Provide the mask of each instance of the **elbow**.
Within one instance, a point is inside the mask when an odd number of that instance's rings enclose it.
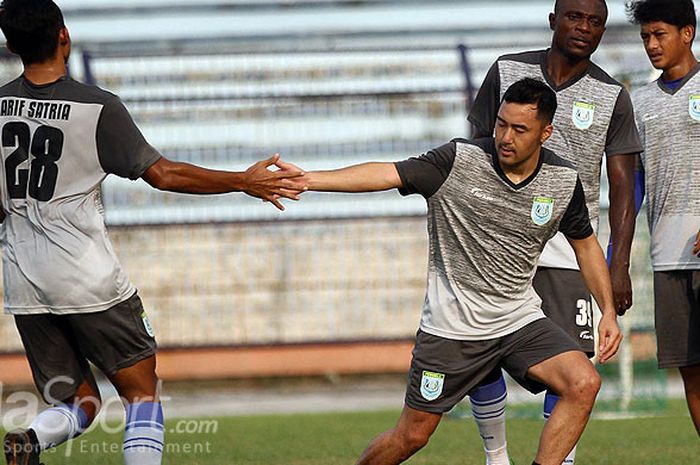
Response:
[[[150,186],[159,190],[167,191],[172,190],[173,186],[172,180],[173,178],[173,169],[174,163],[161,159],[146,170],[142,177]]]

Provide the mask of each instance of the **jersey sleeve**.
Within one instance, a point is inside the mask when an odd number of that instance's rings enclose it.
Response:
[[[402,195],[419,194],[427,199],[437,192],[451,172],[456,154],[456,143],[453,141],[428,152],[418,157],[413,157],[406,160],[394,163],[402,182],[403,187],[398,190]]]
[[[590,221],[589,213],[585,201],[585,195],[580,178],[577,177],[576,188],[575,186],[574,193],[559,225],[559,231],[569,238],[577,240],[586,238],[593,234],[593,230]]]
[[[605,151],[608,156],[614,155],[631,154],[637,154],[643,150],[638,130],[636,125],[632,102],[629,94],[625,88],[622,88],[618,96],[608,130],[607,134]]]
[[[97,146],[99,162],[105,172],[134,180],[139,178],[147,169],[162,156],[156,149],[149,145],[119,98],[115,97],[104,105],[97,125]]]
[[[496,61],[489,70],[478,92],[469,114],[468,119],[476,131],[471,136],[472,139],[484,137],[491,137],[494,131],[495,123],[501,99],[500,94],[500,74],[498,66],[498,61]]]

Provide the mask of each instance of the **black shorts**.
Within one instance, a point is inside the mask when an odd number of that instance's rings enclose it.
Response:
[[[503,368],[523,387],[534,393],[542,392],[547,387],[527,377],[527,372],[529,368],[543,361],[568,351],[580,351],[578,344],[547,318],[542,318],[509,335],[489,340],[473,341],[451,340],[418,331],[409,376],[405,402],[410,407],[417,410],[434,413],[443,413],[449,411],[484,380],[494,369]]]
[[[657,354],[659,368],[673,368],[691,366],[700,363],[700,270],[680,270],[678,271],[668,271],[654,272],[655,320],[655,325],[657,340]]]
[[[542,311],[558,325],[574,340],[578,342],[581,348],[589,358],[595,355],[591,296],[579,270],[538,267],[533,280],[533,287],[542,300]]]
[[[58,315],[53,314],[15,315],[15,322],[22,340],[37,388],[45,400],[51,404],[67,400],[74,396],[77,388],[89,374],[88,360],[109,376],[155,354],[156,344],[151,327],[139,297],[136,292],[132,297],[102,312]]]

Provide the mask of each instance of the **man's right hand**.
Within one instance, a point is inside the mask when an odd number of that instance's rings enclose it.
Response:
[[[270,202],[280,210],[284,211],[284,207],[278,200],[284,198],[295,200],[299,200],[299,194],[307,190],[308,187],[303,180],[304,172],[296,166],[282,162],[278,153],[265,160],[260,161],[250,166],[245,172],[245,184],[241,190],[247,194]],[[280,169],[274,171],[269,169],[272,165]]]

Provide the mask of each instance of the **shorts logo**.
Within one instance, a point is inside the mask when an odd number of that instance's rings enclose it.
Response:
[[[443,388],[445,375],[441,373],[437,373],[423,370],[422,374],[421,385],[421,396],[428,401],[432,401],[438,398],[442,392]]]
[[[143,320],[144,327],[147,333],[150,337],[155,337],[155,335],[149,319],[145,311],[144,310],[141,314],[142,322]]]
[[[534,197],[533,202],[531,213],[531,217],[534,223],[539,226],[542,226],[549,222],[552,216],[553,211],[554,199],[547,197]]]
[[[695,121],[700,121],[700,94],[694,94],[689,96],[689,113],[692,119],[697,120]]]
[[[581,331],[579,335],[579,338],[585,340],[593,340],[594,338],[590,331],[586,330],[582,331]]]
[[[591,127],[594,119],[595,105],[574,101],[573,105],[572,114],[572,120],[576,128],[580,130],[585,130]]]

